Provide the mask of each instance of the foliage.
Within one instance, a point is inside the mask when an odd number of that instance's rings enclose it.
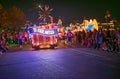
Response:
[[[9,8],[8,10],[4,10],[4,9],[0,4],[0,28],[12,30],[17,30],[21,28],[21,26],[24,26],[25,24],[26,19],[24,14],[19,8],[15,7]]]
[[[115,28],[120,28],[120,21],[119,21],[115,23]]]
[[[0,5],[0,29],[2,26],[2,20],[4,11],[2,5]]]
[[[8,10],[9,16],[10,26],[9,24],[10,28],[20,29],[19,28],[24,25],[26,21],[24,13],[18,8],[17,7],[13,7]]]

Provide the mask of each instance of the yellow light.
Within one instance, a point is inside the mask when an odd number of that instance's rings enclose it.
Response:
[[[40,45],[42,46],[38,46],[41,48],[50,48],[50,45]]]

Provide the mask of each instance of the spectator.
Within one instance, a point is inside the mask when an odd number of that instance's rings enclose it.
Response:
[[[67,35],[68,39],[68,43],[71,47],[72,43],[72,37],[73,35],[71,31],[69,29]]]
[[[18,43],[21,49],[22,47],[22,32],[20,32],[19,35]]]
[[[0,49],[2,52],[3,53],[7,52],[8,49],[7,48],[5,45],[4,41],[2,40],[0,40]]]

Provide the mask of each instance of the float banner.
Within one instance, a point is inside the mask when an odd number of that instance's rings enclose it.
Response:
[[[57,29],[46,29],[34,28],[29,28],[29,32],[31,33],[35,33],[43,35],[47,36],[46,35],[50,36],[51,35],[58,35],[58,33]]]

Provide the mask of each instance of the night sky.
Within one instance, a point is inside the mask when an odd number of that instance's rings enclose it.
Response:
[[[28,20],[29,20],[34,23],[38,22],[37,18],[38,16],[36,8],[35,10],[35,6],[36,2],[38,4],[49,4],[50,7],[54,9],[53,10],[51,13],[52,17],[53,15],[55,19],[55,21],[57,21],[59,16],[61,16],[64,21],[63,23],[68,23],[72,20],[70,19],[75,19],[75,20],[77,19],[81,21],[82,23],[83,18],[86,17],[89,19],[91,18],[95,18],[100,22],[104,22],[105,20],[104,15],[105,17],[106,10],[109,10],[111,14],[112,19],[113,18],[117,18],[115,19],[120,20],[120,9],[118,0],[0,0],[0,2],[5,9],[10,8],[8,7],[16,6],[20,8],[25,14]]]

